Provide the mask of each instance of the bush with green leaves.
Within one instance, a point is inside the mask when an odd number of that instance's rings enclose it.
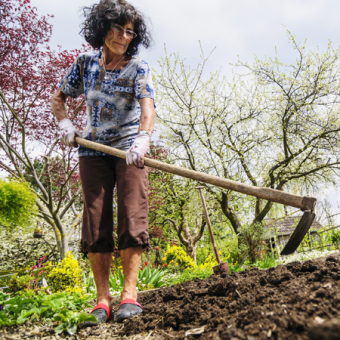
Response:
[[[81,271],[78,262],[74,258],[70,250],[65,254],[65,258],[53,269],[50,272],[47,276],[48,285],[49,285],[53,292],[60,292],[62,291],[82,293]]]
[[[51,262],[44,263],[46,256],[42,256],[37,262],[37,264],[32,265],[32,264],[25,267],[21,267],[15,274],[11,276],[8,282],[8,288],[11,293],[16,293],[23,290],[30,290],[36,293],[40,290],[45,290],[45,286],[41,284],[43,279],[47,280],[46,279],[53,267]]]
[[[14,293],[25,290],[32,290],[32,276],[30,275],[25,275],[19,276],[18,274],[13,274],[8,282],[8,286],[9,292]]]
[[[27,184],[14,181],[9,181],[0,179],[0,226],[10,227],[23,226],[29,226],[31,217],[34,216],[37,210],[36,201],[36,195],[32,192]]]
[[[163,259],[162,260],[169,266],[170,266],[174,265],[179,266],[180,269],[192,269],[196,266],[192,259],[191,259],[181,247],[173,245],[173,246],[168,245],[167,250]]]
[[[332,244],[336,244],[340,243],[340,231],[338,230],[333,230],[332,229],[330,238],[332,243]]]
[[[223,224],[214,223],[213,227],[217,248],[221,257],[226,257],[238,250],[238,241],[236,235],[229,225]],[[205,230],[204,237],[198,242],[196,250],[197,261],[197,265],[200,265],[206,263],[206,260],[209,255],[214,254],[214,250],[210,240],[210,236],[208,230]]]
[[[245,224],[240,228],[239,243],[239,253],[242,261],[248,261],[253,264],[259,258],[260,254],[259,250],[263,245],[266,233],[266,229],[262,223],[254,223],[252,224]]]
[[[43,229],[44,233],[42,238],[37,239],[33,237],[33,229],[31,230],[20,228],[14,229],[9,232],[0,228],[0,237],[1,241],[0,246],[0,271],[6,271],[12,273],[24,267],[30,266],[46,254],[46,260],[56,262],[60,259],[58,250],[55,241],[55,235],[52,234],[52,231],[45,228]],[[34,220],[33,227],[34,227],[38,221]]]

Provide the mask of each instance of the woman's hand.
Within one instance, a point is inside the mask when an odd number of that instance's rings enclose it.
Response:
[[[149,147],[150,140],[154,125],[155,114],[154,103],[153,99],[149,98],[141,98],[139,102],[141,109],[141,113],[139,125],[139,133],[136,137],[134,142],[130,148],[126,153],[126,163],[129,165],[134,166],[138,168],[144,168],[144,162],[143,158],[148,151]]]
[[[59,122],[59,137],[61,142],[65,145],[71,147],[77,147],[77,143],[75,142],[75,138],[76,136],[80,136],[80,132],[78,130],[73,124],[70,119],[66,118]]]
[[[137,168],[143,168],[144,166],[144,162],[143,158],[149,149],[150,137],[147,133],[142,133],[144,134],[138,134],[136,137],[134,142],[130,148],[126,153],[126,163],[131,166],[135,166]]]
[[[63,93],[59,88],[53,95],[51,99],[52,109],[53,113],[57,119],[59,126],[59,137],[61,142],[65,145],[71,147],[76,147],[78,146],[75,140],[75,136],[80,136],[80,132],[78,130],[73,124],[70,119],[67,118],[65,101],[66,102],[67,95]]]

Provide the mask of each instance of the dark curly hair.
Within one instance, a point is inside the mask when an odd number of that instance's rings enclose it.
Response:
[[[83,7],[85,20],[82,25],[81,33],[85,39],[93,48],[98,49],[103,46],[104,40],[112,26],[113,23],[123,26],[131,22],[134,26],[134,31],[137,35],[137,38],[132,39],[127,49],[127,54],[134,55],[138,53],[138,49],[141,44],[146,48],[150,47],[152,40],[150,32],[148,31],[144,16],[139,12],[130,4],[124,0],[102,0],[98,3],[90,7]]]

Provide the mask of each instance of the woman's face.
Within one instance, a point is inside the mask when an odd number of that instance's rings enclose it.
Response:
[[[115,24],[111,29],[104,40],[104,44],[108,47],[109,50],[115,54],[119,55],[123,55],[126,51],[132,39],[130,34],[129,33],[133,32],[134,27],[132,23],[129,23],[123,26],[117,25]],[[121,32],[118,32],[121,28],[125,29]]]

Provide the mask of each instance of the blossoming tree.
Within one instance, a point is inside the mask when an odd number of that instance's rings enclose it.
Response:
[[[288,37],[297,57],[289,64],[282,63],[277,56],[263,59],[255,58],[254,64],[238,63],[250,76],[236,75],[229,81],[220,75],[219,70],[205,78],[203,73],[207,60],[202,50],[202,62],[195,68],[191,68],[178,55],[166,53],[160,63],[161,71],[155,75],[156,90],[162,109],[158,114],[158,121],[164,128],[164,135],[171,148],[173,160],[188,168],[255,186],[261,186],[305,195],[339,182],[340,156],[340,124],[339,117],[340,69],[340,48],[336,49],[330,44],[324,52],[306,50],[306,45],[298,43],[293,35],[288,31]],[[273,208],[273,202],[251,197],[207,185],[207,189],[213,195],[236,233],[238,235],[244,223],[261,223]]]
[[[51,112],[50,97],[55,90],[61,78],[80,51],[52,51],[47,44],[51,36],[52,28],[46,16],[39,17],[36,8],[30,7],[30,0],[9,0],[0,2],[0,161],[0,169],[9,175],[21,180],[30,182],[32,190],[36,193],[39,216],[44,219],[54,231],[59,251],[62,259],[68,250],[68,243],[81,219],[80,211],[80,188],[78,183],[77,160],[75,151],[65,147],[59,143],[56,125]],[[67,103],[70,117],[77,126],[81,125],[85,115],[80,115],[83,111],[83,98],[69,99]]]

